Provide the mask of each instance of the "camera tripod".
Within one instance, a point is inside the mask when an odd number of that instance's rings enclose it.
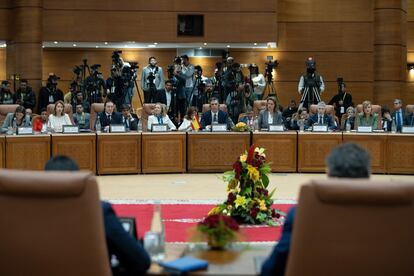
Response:
[[[267,93],[267,97],[265,98],[272,97],[276,98],[276,102],[279,103],[279,100],[277,94],[276,95],[276,90],[274,86],[274,81],[272,80],[268,80],[265,87],[264,92],[263,94],[266,95]]]
[[[318,104],[321,100],[320,95],[318,90],[316,87],[312,87],[306,86],[304,89],[300,102],[299,109],[301,109],[304,105],[305,101],[307,104],[307,106],[305,106],[307,109],[310,104],[314,103],[315,98],[316,99]],[[310,94],[311,92],[311,96]]]

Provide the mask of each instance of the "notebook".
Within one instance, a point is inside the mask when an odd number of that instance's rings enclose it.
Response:
[[[175,260],[166,262],[160,262],[159,265],[164,268],[168,271],[173,272],[186,272],[198,270],[205,269],[208,267],[208,262],[204,260],[199,259],[187,256],[186,256]]]

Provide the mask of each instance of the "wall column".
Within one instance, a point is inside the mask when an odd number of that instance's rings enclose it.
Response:
[[[407,52],[406,48],[407,24],[407,0],[375,0],[374,11],[374,90],[373,103],[376,104],[386,105],[391,108],[393,99],[402,97],[406,84],[406,74]]]
[[[43,0],[16,0],[10,1],[11,7],[11,11],[9,21],[9,41],[7,41],[6,72],[7,79],[10,79],[13,74],[18,74],[22,78],[28,79],[29,84],[37,95],[41,86],[42,74],[42,50],[43,20],[42,16],[43,10]]]

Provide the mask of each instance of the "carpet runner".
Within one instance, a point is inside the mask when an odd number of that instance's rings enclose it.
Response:
[[[190,235],[189,230],[205,217],[210,210],[216,205],[213,204],[161,204],[161,214],[165,227],[166,242],[190,242]],[[118,216],[124,216],[135,217],[138,231],[138,236],[142,238],[145,232],[150,229],[151,221],[154,208],[154,204],[112,204]],[[257,226],[243,225],[241,228],[243,239],[242,241],[251,242],[274,242],[279,240],[282,228],[283,227]],[[286,213],[293,204],[274,204],[272,207]]]

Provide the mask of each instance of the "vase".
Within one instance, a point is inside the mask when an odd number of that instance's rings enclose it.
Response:
[[[219,237],[215,235],[209,235],[208,238],[207,243],[210,249],[213,250],[224,250],[224,249],[228,242],[227,240]]]

